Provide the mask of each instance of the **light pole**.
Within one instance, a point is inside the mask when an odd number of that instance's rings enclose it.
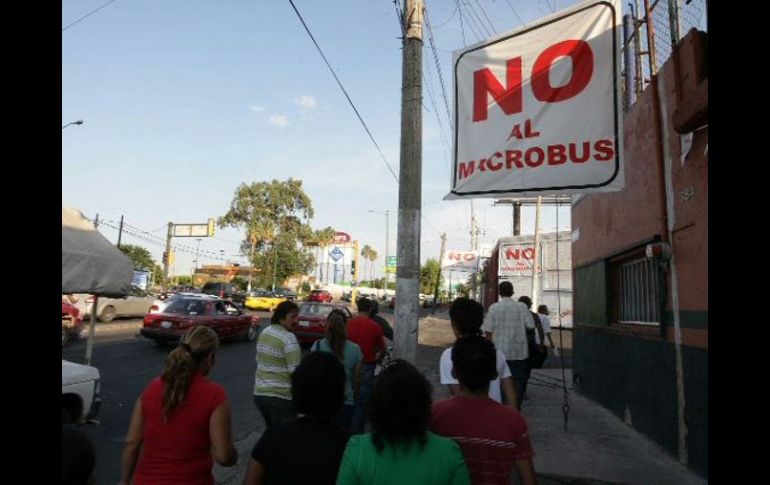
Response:
[[[195,286],[194,283],[194,275],[198,268],[199,254],[199,247],[201,240],[201,238],[196,238],[197,243],[196,246],[196,256],[194,261],[194,267],[192,271],[190,286]]]
[[[62,126],[62,130],[67,127],[71,125],[81,125],[85,122],[82,120],[78,120],[66,124]]]
[[[389,255],[389,210],[385,210],[384,214],[386,217],[386,225],[385,248],[385,290],[384,294],[387,295],[387,291],[389,288],[390,273],[388,272],[388,268],[387,264]],[[383,213],[378,211],[370,210],[368,212],[382,215]]]

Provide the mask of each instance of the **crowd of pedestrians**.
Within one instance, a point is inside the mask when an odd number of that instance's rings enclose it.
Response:
[[[399,359],[386,363],[376,378],[374,371],[387,350],[385,337],[393,338],[393,328],[377,314],[377,303],[364,298],[357,301],[357,315],[348,321],[344,312],[335,309],[328,315],[325,337],[317,341],[304,357],[292,328],[298,324],[298,306],[292,302],[280,303],[256,343],[255,405],[265,420],[266,429],[252,450],[244,484],[327,484],[509,484],[515,472],[523,485],[537,484],[527,422],[521,410],[531,367],[530,342],[543,348],[547,337],[553,349],[547,307],[540,306],[537,313],[530,312],[528,297],[513,301],[513,286],[507,281],[499,285],[500,301],[490,306],[485,318],[482,304],[467,298],[456,298],[448,311],[456,342],[442,353],[438,366],[441,384],[449,386],[450,398],[433,403],[431,384],[413,364]],[[224,388],[206,378],[215,363],[220,340],[211,329],[199,325],[187,331],[166,358],[162,374],[150,382],[135,403],[124,447],[121,484],[214,484],[212,469],[214,462],[226,467],[236,465],[238,456],[232,440],[230,408]],[[93,451],[85,442],[82,460],[70,459],[63,466],[63,475],[85,477],[93,483]],[[82,445],[82,439],[63,423],[63,440]]]

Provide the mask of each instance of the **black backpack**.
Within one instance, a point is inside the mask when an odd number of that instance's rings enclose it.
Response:
[[[535,325],[535,329],[527,329],[526,332],[528,342],[529,352],[528,360],[531,368],[538,369],[542,367],[548,355],[546,346],[544,345],[545,337],[541,321],[538,314],[533,312],[530,312],[534,320]],[[537,331],[540,338],[541,344],[537,344],[535,336],[535,331]]]

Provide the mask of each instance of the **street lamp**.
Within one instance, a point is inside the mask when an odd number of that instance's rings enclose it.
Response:
[[[389,210],[385,210],[385,213],[373,210],[368,210],[369,213],[374,213],[386,216],[386,227],[385,250],[385,290],[384,294],[387,295],[387,291],[389,288],[390,273],[388,272],[388,268],[387,264],[389,255]]]
[[[81,125],[85,122],[82,120],[78,120],[66,124],[62,126],[62,130],[67,127],[71,125]]]

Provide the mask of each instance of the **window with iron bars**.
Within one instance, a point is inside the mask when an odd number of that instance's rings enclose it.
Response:
[[[656,260],[640,257],[618,263],[615,269],[615,311],[616,321],[623,323],[649,325],[659,325],[661,301],[660,288],[660,269]]]

